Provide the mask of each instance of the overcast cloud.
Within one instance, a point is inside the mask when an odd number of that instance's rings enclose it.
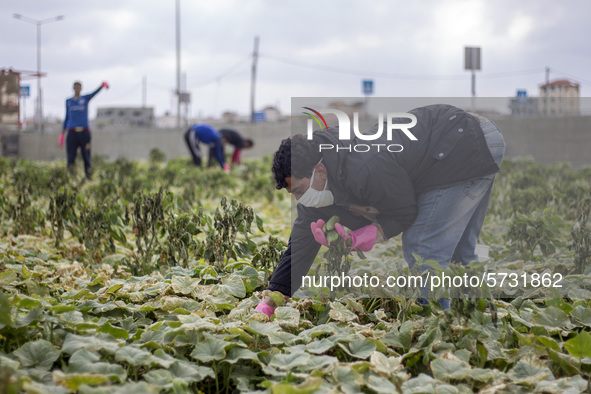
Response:
[[[470,74],[463,69],[463,46],[482,46],[482,71],[477,73],[477,95],[481,97],[513,97],[518,89],[526,89],[529,95],[537,96],[538,85],[544,82],[546,66],[551,68],[550,79],[569,78],[581,82],[581,96],[589,96],[591,81],[590,47],[591,25],[591,3],[585,0],[562,2],[551,0],[508,1],[454,0],[405,2],[388,0],[359,1],[181,0],[182,71],[186,74],[188,91],[192,94],[191,115],[211,116],[228,109],[245,115],[250,109],[250,71],[254,37],[260,36],[260,57],[258,65],[256,106],[276,105],[284,112],[289,112],[291,97],[314,96],[361,96],[361,79],[374,79],[376,96],[419,97],[470,96]],[[83,81],[83,92],[89,92],[106,79],[112,88],[93,99],[90,115],[95,117],[97,106],[139,106],[142,102],[142,77],[147,77],[147,104],[154,107],[157,115],[175,111],[173,92],[176,85],[175,24],[175,2],[150,0],[55,1],[33,0],[3,0],[0,4],[0,68],[36,71],[36,26],[13,18],[14,12],[38,20],[64,15],[64,20],[42,26],[42,70],[48,74],[43,80],[45,114],[63,118],[65,99],[72,94],[72,81]],[[31,86],[32,99],[36,96],[36,80],[22,82]],[[33,100],[28,99],[26,112],[32,116]]]

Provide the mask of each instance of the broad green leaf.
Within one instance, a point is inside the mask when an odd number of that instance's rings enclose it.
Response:
[[[579,322],[584,325],[588,327],[591,327],[591,309],[579,305],[572,310],[570,314],[573,317]]]
[[[432,360],[430,364],[433,375],[436,379],[447,381],[452,380],[460,380],[464,379],[469,376],[471,370],[470,365],[460,360],[453,360],[438,358],[439,359]]]
[[[144,379],[149,383],[157,386],[161,386],[165,387],[174,381],[174,376],[170,371],[163,369],[157,369],[149,371],[144,375]]]
[[[337,364],[339,360],[336,357],[324,355],[319,356],[311,356],[305,366],[301,367],[302,370],[308,372],[318,371],[328,366],[333,364]]]
[[[161,349],[157,349],[149,360],[149,363],[152,365],[156,364],[164,368],[169,368],[173,363],[177,361],[178,360],[168,354],[163,350]]]
[[[77,391],[82,385],[97,386],[110,382],[107,376],[100,374],[93,374],[79,373],[65,374],[58,370],[53,372],[53,380],[57,383],[73,391]]]
[[[555,307],[551,306],[539,312],[534,315],[532,321],[537,324],[547,327],[554,328],[559,328],[566,327],[570,322],[570,320],[565,312]]]
[[[14,354],[19,360],[23,367],[34,367],[45,370],[49,370],[53,364],[59,357],[61,353],[60,350],[55,349],[52,344],[45,340],[39,340],[32,342],[28,342],[14,352]]]
[[[84,348],[94,352],[105,351],[110,354],[114,354],[119,348],[119,342],[109,336],[102,337],[96,336],[82,336],[74,334],[68,334],[62,346],[62,352],[72,354],[79,350]]]
[[[282,307],[285,303],[285,298],[283,294],[277,291],[273,291],[275,292],[271,292],[268,294],[269,296],[273,301],[277,307]]]
[[[316,392],[320,387],[322,383],[322,379],[318,378],[308,377],[305,381],[297,385],[295,385],[288,383],[283,383],[273,384],[270,389],[272,394],[311,394]]]
[[[290,346],[294,344],[298,341],[301,341],[301,338],[293,334],[287,332],[281,331],[277,331],[275,332],[271,332],[268,334],[268,338],[271,345],[275,346],[280,345],[286,345]]]
[[[367,358],[376,350],[376,346],[371,342],[365,339],[356,339],[346,344],[339,342],[339,346],[348,354],[356,358],[363,359]]]
[[[435,393],[435,384],[442,384],[430,376],[423,373],[421,373],[416,377],[408,380],[402,384],[402,391],[405,393]]]
[[[395,385],[390,381],[384,378],[379,376],[371,375],[366,383],[367,387],[368,387],[378,393],[395,393],[398,391]]]
[[[553,361],[563,370],[570,375],[576,375],[581,373],[581,372],[578,366],[580,364],[580,360],[568,354],[565,354],[561,352],[557,352],[552,350],[553,349],[548,349],[548,352]]]
[[[38,322],[43,319],[43,311],[41,307],[35,307],[28,312],[25,316],[21,316],[16,319],[14,326],[18,328],[23,328],[35,325]]]
[[[560,346],[555,340],[549,337],[543,336],[542,336],[535,337],[534,341],[544,346],[549,349],[560,352],[561,351]]]
[[[194,278],[183,276],[173,276],[171,281],[171,285],[174,291],[181,294],[185,295],[190,294],[196,289],[199,282],[199,278]]]
[[[162,390],[158,387],[153,386],[143,381],[138,382],[130,382],[125,384],[114,386],[104,386],[93,388],[83,385],[80,388],[79,393],[82,394],[152,394],[150,393],[156,394],[161,392]]]
[[[208,377],[214,378],[215,376],[213,371],[210,367],[202,366],[197,366],[191,363],[183,361],[174,362],[168,370],[174,375],[174,377],[188,383],[198,382]]]
[[[309,361],[312,356],[306,353],[296,352],[297,353],[280,354],[276,354],[268,365],[279,369],[288,371],[297,367],[306,365]]]
[[[341,389],[346,392],[360,392],[360,387],[364,382],[363,377],[354,369],[349,367],[343,366],[336,366],[333,371],[332,376],[335,382],[335,383],[339,384]]]
[[[125,340],[129,339],[129,334],[125,329],[113,326],[108,322],[107,322],[98,329],[97,332],[100,332],[108,334],[114,337],[115,338],[121,339],[125,339]]]
[[[400,342],[399,336],[399,332],[395,330],[390,330],[384,337],[380,339],[382,343],[395,349],[404,349],[404,345]]]
[[[409,349],[412,342],[414,323],[413,321],[407,321],[402,324],[402,325],[399,330],[399,337],[398,337],[400,342],[404,347],[404,349]]]
[[[225,359],[226,353],[225,349],[230,343],[218,339],[212,338],[206,338],[205,340],[198,343],[191,354],[191,356],[195,359],[205,363],[213,361]]]
[[[564,345],[565,349],[574,357],[581,358],[587,357],[591,357],[591,334],[585,331],[581,331],[577,336],[565,342]]]
[[[281,329],[278,324],[274,323],[262,323],[257,321],[253,321],[245,328],[245,330],[254,334],[267,336],[270,332],[282,330]]]
[[[73,354],[70,359],[68,365],[67,373],[90,374],[97,374],[109,376],[114,376],[118,378],[119,382],[124,382],[126,378],[126,374],[121,365],[104,362],[99,362],[100,358],[99,356],[85,349],[81,349]]]
[[[543,380],[538,383],[535,388],[535,392],[544,393],[580,393],[585,392],[588,388],[588,381],[581,376],[573,376],[560,379],[553,381]]]
[[[546,367],[538,367],[534,366],[523,360],[519,360],[513,368],[509,371],[508,376],[516,382],[514,383],[520,383],[525,384],[534,385],[541,380],[547,379],[554,380],[554,377],[551,371]]]
[[[279,324],[282,328],[294,328],[298,327],[299,323],[300,314],[298,310],[294,308],[288,307],[279,307],[275,309],[275,322]]]
[[[20,364],[19,362],[4,356],[0,354],[0,366],[1,366],[10,370],[14,372],[15,371],[20,368]]]
[[[148,364],[148,362],[152,357],[151,353],[145,350],[132,346],[122,346],[115,354],[115,359],[120,362],[124,362],[136,367]]]
[[[336,344],[334,342],[326,338],[324,338],[319,341],[314,341],[307,344],[306,347],[307,351],[314,354],[320,354],[324,353],[333,347]]]
[[[226,358],[222,360],[231,364],[239,363],[239,360],[251,360],[255,362],[260,364],[259,357],[258,359],[257,354],[252,351],[251,350],[236,346],[229,349]]]
[[[394,357],[388,357],[381,353],[377,351],[370,356],[370,362],[373,369],[377,372],[382,374],[389,375],[393,374],[393,372],[404,369],[402,362],[401,357],[396,358]]]
[[[214,294],[220,296],[226,295],[230,295],[238,298],[242,298],[246,297],[246,289],[244,285],[243,280],[239,277],[235,275],[231,275],[222,281],[222,283],[214,286]]]

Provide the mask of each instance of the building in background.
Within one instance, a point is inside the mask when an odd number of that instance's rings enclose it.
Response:
[[[538,105],[539,97],[528,97],[526,90],[518,90],[516,96],[510,99],[509,107],[511,111],[511,116],[520,116],[525,117],[538,116]]]
[[[154,127],[154,107],[106,107],[104,108],[98,108],[95,122],[95,126],[100,129],[105,127],[114,126],[149,127]]]
[[[17,130],[19,127],[20,109],[19,105],[20,83],[20,73],[12,70],[6,70],[2,69],[0,72],[0,128],[8,130]]]
[[[538,113],[542,116],[554,116],[579,115],[580,111],[580,84],[566,79],[560,79],[541,85],[539,88]]]

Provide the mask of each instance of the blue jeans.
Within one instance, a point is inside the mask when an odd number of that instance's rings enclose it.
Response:
[[[402,240],[404,257],[411,269],[416,262],[413,253],[421,257],[423,261],[430,260],[435,260],[444,268],[448,267],[451,262],[467,264],[478,259],[475,251],[476,245],[487,211],[495,175],[491,174],[485,177],[419,194],[417,198],[418,206],[418,214],[412,225],[403,233]],[[502,136],[496,125],[486,118],[478,117],[489,149],[496,164],[499,166],[504,156],[505,144]],[[443,309],[449,308],[449,299],[439,300]],[[421,288],[421,296],[428,297],[427,288]]]

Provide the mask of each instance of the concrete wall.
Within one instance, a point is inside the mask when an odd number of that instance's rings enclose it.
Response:
[[[531,156],[543,165],[559,162],[567,162],[575,166],[591,165],[591,116],[580,117],[532,118],[510,118],[496,119],[495,122],[503,132],[507,145],[506,157]],[[183,156],[190,157],[183,138],[184,130],[130,130],[102,130],[92,131],[92,153],[106,155],[113,160],[123,156],[129,159],[147,159],[151,149],[156,147],[165,153],[168,159]],[[219,128],[225,127],[234,128],[255,141],[255,147],[251,150],[244,150],[243,158],[256,157],[275,152],[282,139],[290,136],[290,122],[285,123],[246,125],[215,125]],[[48,160],[65,159],[65,151],[57,146],[58,132],[48,132],[41,135],[33,133],[20,133],[19,157],[38,160]]]

